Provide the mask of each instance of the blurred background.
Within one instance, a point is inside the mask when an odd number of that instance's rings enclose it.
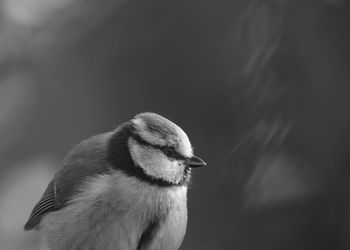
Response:
[[[62,158],[72,146],[88,136],[110,130],[142,111],[157,112],[176,122],[188,133],[197,154],[208,163],[208,168],[195,172],[189,196],[189,221],[187,234],[181,250],[209,249],[276,250],[350,249],[350,110],[350,3],[344,0],[147,0],[0,0],[0,250],[39,250],[44,249],[37,232],[23,232],[22,228],[33,206],[39,199],[52,176],[61,166]]]

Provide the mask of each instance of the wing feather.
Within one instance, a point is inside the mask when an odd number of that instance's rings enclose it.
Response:
[[[53,179],[49,184],[44,193],[39,201],[34,207],[27,222],[24,227],[24,230],[38,229],[41,221],[44,216],[51,212],[59,210],[67,206],[72,196],[79,191],[79,187],[86,179],[86,178],[109,172],[111,167],[107,161],[107,156],[110,152],[107,150],[111,136],[119,138],[124,141],[123,143],[117,142],[115,150],[113,153],[118,152],[125,148],[127,135],[129,137],[130,123],[125,123],[118,128],[115,133],[110,132],[94,136],[82,141],[69,152],[65,160],[63,168],[57,172]]]
[[[34,207],[27,222],[24,227],[24,230],[30,230],[36,227],[37,227],[40,222],[42,217],[47,213],[54,210],[56,199],[56,188],[54,182],[55,181],[51,181],[48,186],[42,197],[39,201]]]

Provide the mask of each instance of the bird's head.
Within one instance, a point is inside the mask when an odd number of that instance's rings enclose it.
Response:
[[[149,182],[156,184],[169,186],[176,185],[182,185],[187,183],[190,177],[191,168],[207,165],[204,161],[193,155],[193,150],[188,137],[182,129],[174,123],[167,119],[155,113],[142,113],[137,115],[128,123],[124,125],[124,129],[117,130],[114,136],[115,141],[110,144],[112,159],[118,160],[115,166],[122,169],[127,173],[138,177]],[[119,160],[128,158],[125,154],[122,156],[120,148],[124,141],[127,146],[129,158],[132,164],[125,162]],[[124,137],[126,139],[120,140]]]

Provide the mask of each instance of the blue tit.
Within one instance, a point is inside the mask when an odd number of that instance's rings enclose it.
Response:
[[[193,150],[187,135],[179,126],[167,119],[155,113],[142,113],[137,115],[131,120],[122,124],[113,131],[93,136],[82,141],[70,151],[64,160],[62,169],[58,171],[47,187],[39,202],[35,205],[25,226],[25,230],[37,229],[41,231],[49,248],[53,250],[132,250],[175,250],[181,246],[186,231],[187,221],[187,191],[192,168],[199,167],[206,165],[204,161],[193,155]]]

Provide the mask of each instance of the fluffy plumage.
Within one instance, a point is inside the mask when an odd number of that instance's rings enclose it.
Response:
[[[70,204],[61,210],[55,211],[44,217],[41,226],[49,246],[52,250],[73,249],[102,249],[106,250],[123,249],[179,249],[185,233],[187,219],[186,196],[187,190],[186,186],[176,187],[168,187],[164,189],[160,189],[156,186],[149,185],[132,177],[128,177],[117,172],[112,175],[102,175],[90,178],[80,188],[81,192],[73,196]],[[141,243],[141,239],[150,224],[154,222],[158,224],[149,237]]]
[[[193,156],[192,148],[187,136],[180,127],[163,117],[153,113],[141,113],[130,121],[123,124],[113,131],[91,137],[81,142],[70,151],[64,161],[64,165],[49,184],[41,199],[34,208],[28,221],[25,226],[25,230],[38,229],[43,231],[49,246],[52,250],[75,249],[179,249],[185,233],[187,221],[187,211],[186,198],[191,164],[198,165],[205,165],[203,161]]]

